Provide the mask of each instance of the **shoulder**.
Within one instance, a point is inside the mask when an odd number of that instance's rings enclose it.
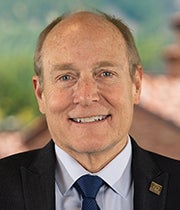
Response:
[[[175,173],[173,174],[178,174],[179,177],[180,175],[180,160],[175,159],[165,156],[156,153],[150,152],[150,154],[161,170],[169,172],[170,174]]]
[[[7,172],[9,174],[15,173],[22,167],[28,168],[32,163],[32,162],[36,161],[37,158],[39,158],[39,156],[42,156],[47,153],[47,151],[51,150],[53,144],[54,143],[50,142],[45,147],[38,149],[24,152],[16,154],[0,159],[0,179],[3,175],[6,176],[7,176]]]
[[[54,146],[53,142],[50,142],[44,147],[40,149],[30,151],[17,154],[4,158],[0,160],[0,198],[9,196],[11,197],[15,197],[18,199],[20,199],[16,197],[22,197],[23,187],[23,178],[24,172],[28,172],[28,174],[35,174],[39,176],[40,175],[44,173],[45,171],[53,174],[53,172],[55,161],[55,156],[53,150]]]
[[[131,138],[132,146],[132,172],[133,176],[136,195],[142,194],[146,196],[150,195],[148,190],[148,194],[146,190],[150,187],[150,183],[154,182],[161,185],[163,188],[164,195],[166,196],[166,201],[167,209],[175,209],[179,202],[180,188],[180,184],[179,180],[180,174],[180,161],[146,150],[142,148],[132,139]],[[157,198],[153,200],[155,201]],[[153,195],[155,194],[150,194]],[[152,204],[153,206],[153,201]]]
[[[27,167],[33,160],[37,155],[39,153],[40,149],[37,150],[29,151],[12,155],[4,158],[0,160],[0,177],[5,176],[7,176],[7,173],[12,173],[19,170],[20,167]]]
[[[9,205],[8,203],[12,201],[18,202],[19,200],[23,201],[22,186],[21,167],[27,167],[33,160],[37,155],[39,152],[39,150],[34,151],[31,151],[17,154],[4,158],[0,160],[0,190],[1,188],[0,195],[1,205]],[[7,200],[11,197],[11,199]]]
[[[4,163],[6,164],[12,162],[20,162],[18,163],[24,162],[25,159],[28,159],[37,153],[38,153],[39,150],[41,150],[41,149],[37,149],[35,150],[30,150],[19,153],[15,153],[15,154],[4,157],[0,159],[0,165]]]

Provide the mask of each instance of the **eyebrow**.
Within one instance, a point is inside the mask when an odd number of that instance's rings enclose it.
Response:
[[[123,69],[122,65],[118,63],[118,64],[114,62],[110,61],[102,61],[98,62],[94,65],[93,70],[94,71],[98,70],[98,68],[108,67],[112,67],[115,68],[113,67],[117,68],[118,67],[119,68],[120,66],[120,69]]]
[[[53,69],[52,72],[56,71],[67,70],[73,70],[75,71],[79,68],[77,67],[72,63],[64,63],[62,64],[57,64],[53,65]],[[120,65],[118,64],[113,62],[107,61],[98,61],[100,62],[96,62],[93,66],[92,68],[94,72],[96,70],[99,68],[106,67],[117,67]],[[122,67],[121,65],[120,67]]]
[[[105,67],[112,67],[119,66],[117,64],[109,61],[102,61],[95,63],[94,68]]]
[[[55,71],[58,70],[56,71],[63,70],[71,70],[69,69],[74,70],[76,69],[72,63],[64,63],[62,64],[57,64],[53,65],[53,71]]]

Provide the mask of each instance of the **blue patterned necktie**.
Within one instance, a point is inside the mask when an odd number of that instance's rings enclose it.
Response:
[[[95,199],[96,199],[96,196],[100,188],[104,183],[104,182],[100,177],[96,176],[89,175],[85,175],[81,177],[75,182],[74,186],[78,192],[82,195],[83,200],[82,205],[82,210],[100,210]]]

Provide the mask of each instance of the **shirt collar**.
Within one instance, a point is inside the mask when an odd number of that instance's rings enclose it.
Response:
[[[128,142],[124,149],[105,167],[100,171],[99,172],[94,174],[94,175],[98,175],[100,177],[115,191],[123,197],[125,198],[127,195],[130,189],[131,183],[131,165],[132,151],[130,139],[128,136]],[[92,174],[89,172],[84,168],[73,158],[68,154],[56,145],[55,146],[55,151],[57,159],[56,176],[56,182],[62,194],[66,194],[68,191],[72,186],[77,179],[83,175],[88,174]],[[63,180],[63,183],[60,183],[60,180]]]

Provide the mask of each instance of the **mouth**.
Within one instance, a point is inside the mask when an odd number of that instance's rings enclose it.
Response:
[[[70,118],[71,121],[78,123],[93,123],[94,122],[106,120],[109,116],[110,118],[110,115],[100,115],[96,116],[89,117],[75,118]]]

